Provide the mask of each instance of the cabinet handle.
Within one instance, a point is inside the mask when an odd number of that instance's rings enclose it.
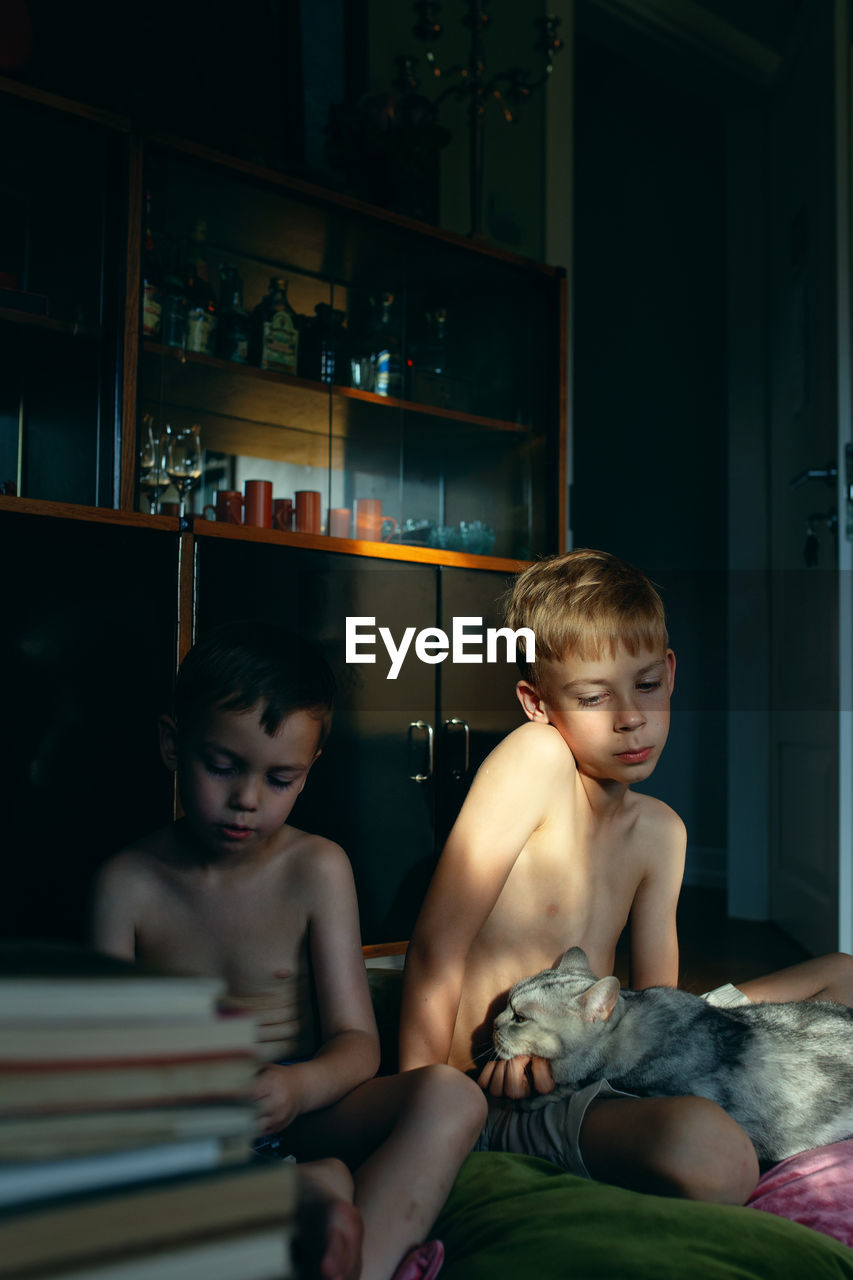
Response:
[[[424,783],[432,777],[434,765],[434,730],[432,725],[422,720],[410,722],[408,733],[408,740],[409,752],[411,756],[413,730],[425,730],[427,737],[427,772],[410,774],[410,779],[419,783]]]
[[[444,729],[448,729],[451,726],[462,726],[464,733],[464,762],[461,771],[457,769],[452,770],[453,775],[458,779],[467,775],[469,769],[470,753],[470,728],[469,724],[466,720],[456,717],[452,717],[443,722]]]

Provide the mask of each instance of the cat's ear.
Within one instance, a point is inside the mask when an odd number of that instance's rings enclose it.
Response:
[[[560,959],[556,967],[557,972],[581,973],[593,976],[586,953],[581,947],[575,946],[566,951]]]
[[[616,1005],[620,989],[620,982],[614,975],[600,980],[580,997],[578,1002],[581,1008],[583,1020],[588,1022],[605,1021],[609,1019]]]

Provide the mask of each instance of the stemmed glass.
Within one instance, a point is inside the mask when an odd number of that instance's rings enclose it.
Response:
[[[200,436],[200,428],[196,423],[169,438],[166,445],[165,466],[169,478],[178,490],[180,498],[180,516],[184,517],[186,496],[202,476],[203,458]]]
[[[139,457],[140,472],[139,477],[140,488],[146,493],[149,501],[151,514],[156,514],[158,497],[169,486],[169,478],[165,465],[165,440],[156,432],[153,414],[147,413],[142,416],[143,434]]]

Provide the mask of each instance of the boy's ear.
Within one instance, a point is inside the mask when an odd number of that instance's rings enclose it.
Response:
[[[177,744],[177,728],[173,719],[169,716],[163,715],[158,722],[159,738],[161,758],[166,767],[172,772],[176,772],[178,767]]]
[[[666,653],[666,667],[668,687],[670,694],[673,693],[676,664],[676,658],[673,650],[668,649]]]
[[[550,718],[543,697],[530,682],[521,679],[516,686],[516,694],[528,719],[534,722],[550,723]]]

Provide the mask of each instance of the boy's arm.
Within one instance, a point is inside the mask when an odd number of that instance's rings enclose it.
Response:
[[[491,913],[521,850],[545,817],[549,795],[559,771],[566,769],[567,748],[551,725],[530,725],[518,729],[495,749],[480,768],[447,841],[426,896],[407,951],[401,1011],[400,1060],[401,1070],[447,1061],[462,992],[467,957],[473,943]]]
[[[350,863],[341,849],[328,841],[317,841],[306,859],[307,922],[313,983],[319,1010],[321,1045],[309,1062],[267,1067],[259,1075],[254,1095],[261,1104],[261,1120],[264,1133],[278,1132],[298,1116],[330,1105],[375,1074],[379,1064],[379,1043],[360,939],[357,901]]]
[[[124,959],[131,960],[136,959],[135,932],[136,910],[139,896],[143,889],[141,872],[130,855],[120,853],[103,866],[96,876],[93,888],[91,930],[92,944],[96,950]]]
[[[686,829],[681,819],[666,806],[656,800],[648,833],[650,851],[646,872],[638,887],[631,910],[630,939],[630,959],[631,985],[635,990],[652,986],[678,986],[678,944],[676,922],[676,909],[684,871],[686,843]]]

